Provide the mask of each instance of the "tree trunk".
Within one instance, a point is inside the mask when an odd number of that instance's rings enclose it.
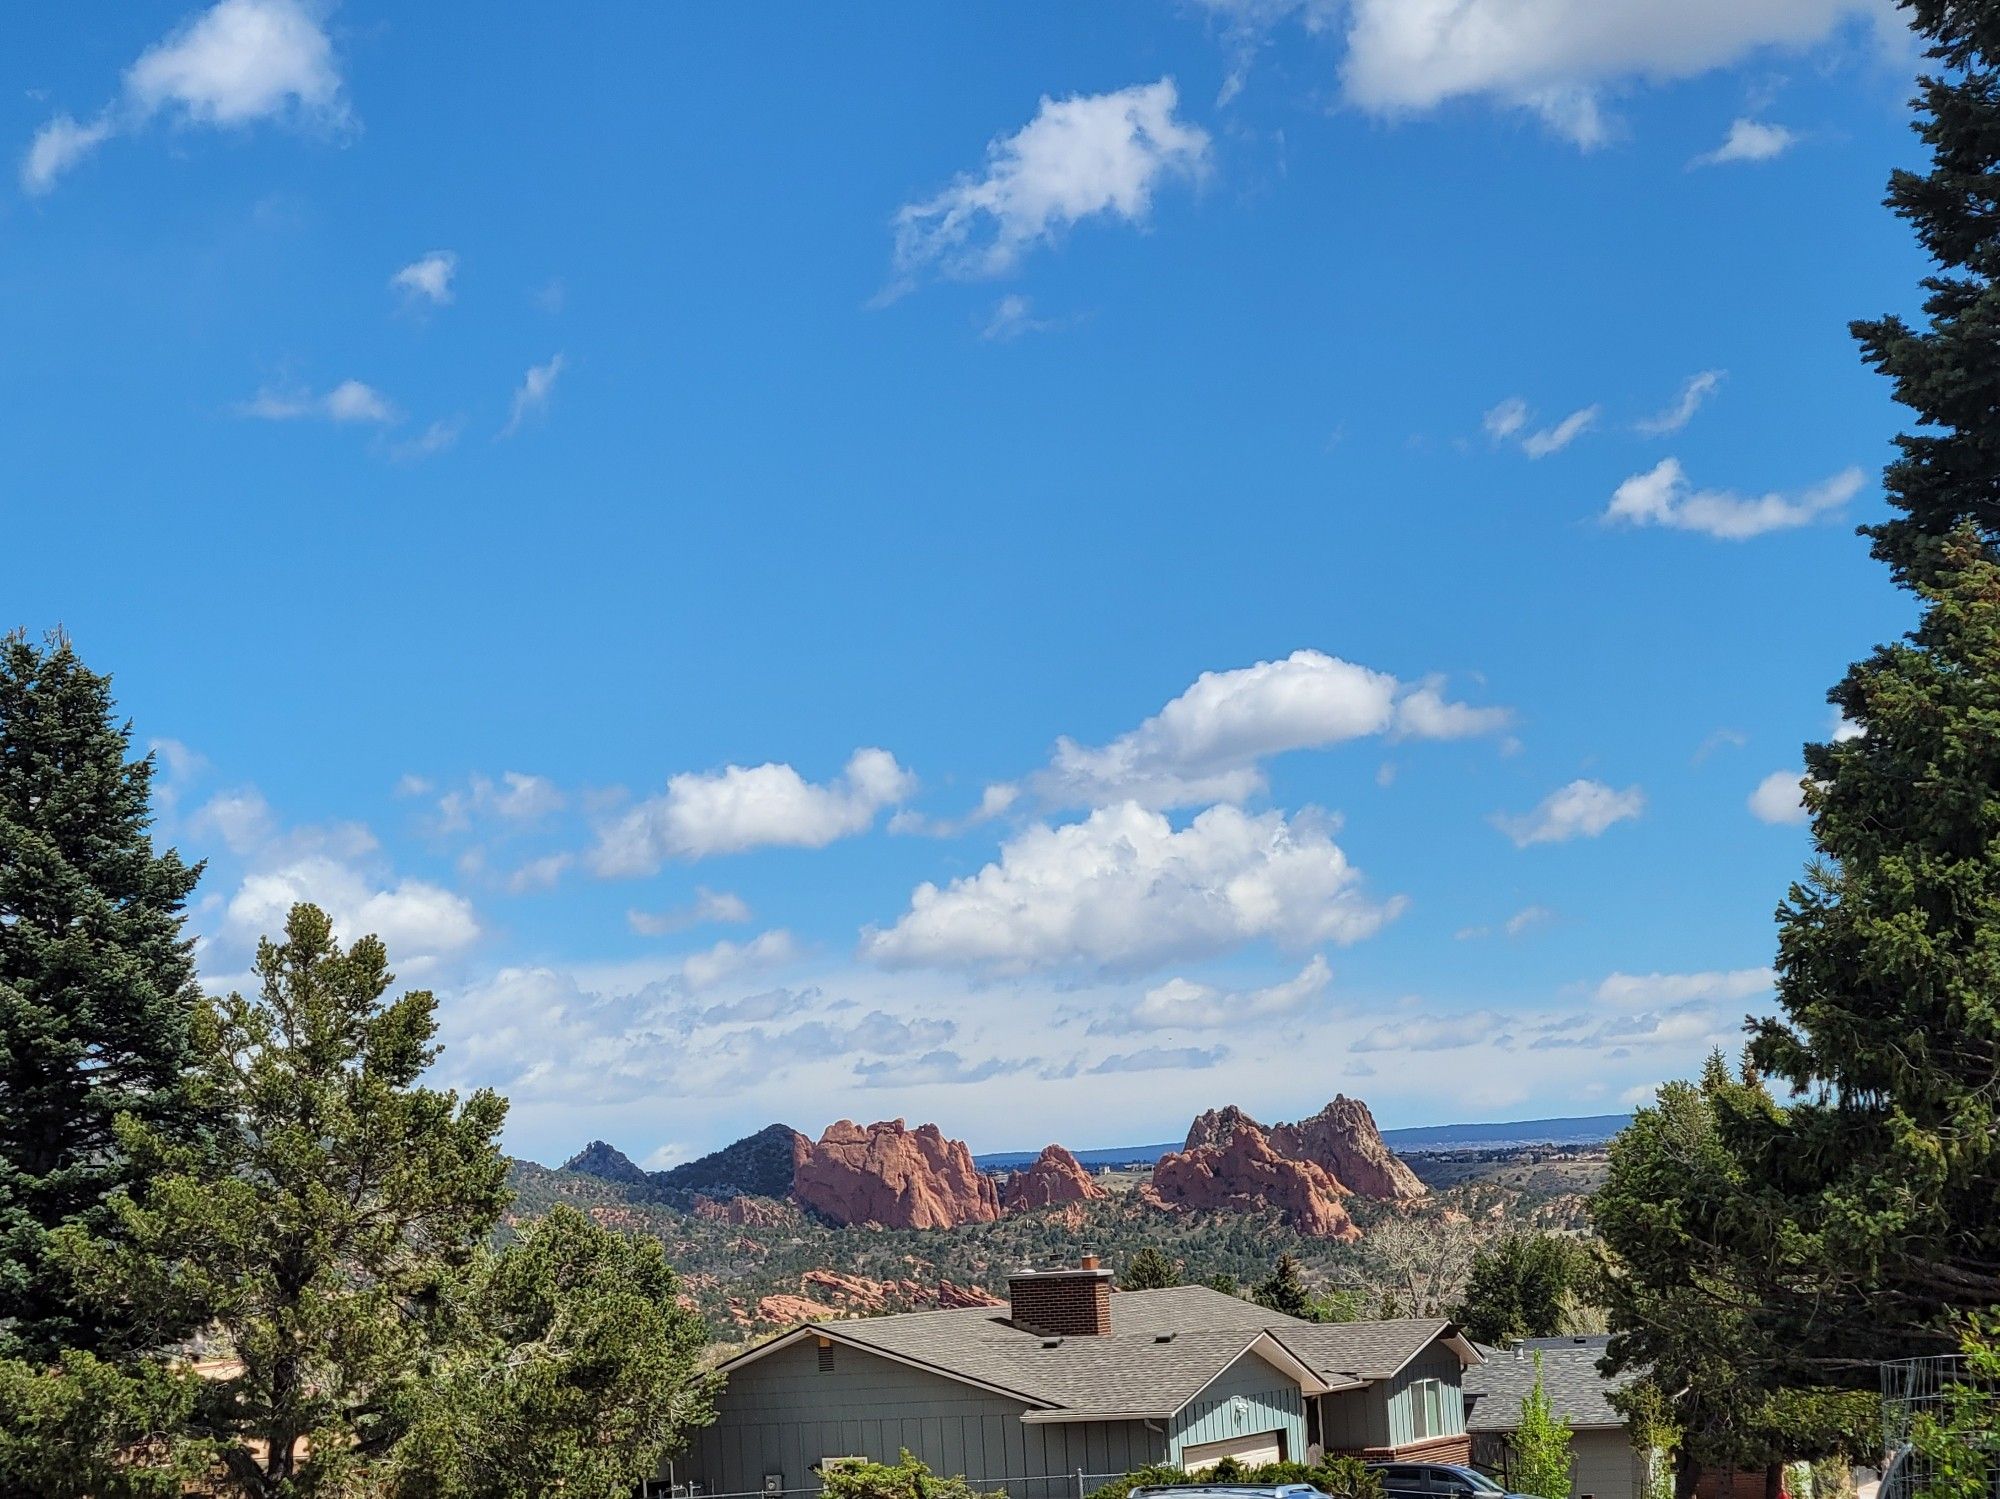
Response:
[[[1701,1473],[1700,1466],[1684,1446],[1675,1456],[1674,1487],[1674,1499],[1694,1499]]]

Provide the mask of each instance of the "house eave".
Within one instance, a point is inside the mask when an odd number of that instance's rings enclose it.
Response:
[[[1050,1409],[1048,1402],[1018,1391],[977,1379],[945,1366],[903,1355],[842,1333],[838,1323],[808,1323],[718,1365],[715,1371],[725,1376],[762,1358],[810,1338],[821,1339],[1020,1403],[1029,1407],[1026,1420]]]
[[[1383,1378],[1393,1379],[1431,1347],[1440,1342],[1451,1348],[1459,1356],[1461,1369],[1486,1362],[1484,1357],[1473,1342],[1465,1337],[1456,1324],[1446,1321],[1439,1324],[1439,1330],[1428,1340],[1413,1350],[1406,1359]]]

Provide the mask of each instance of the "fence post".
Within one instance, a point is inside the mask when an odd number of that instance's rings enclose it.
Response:
[[[1074,1472],[1075,1488],[1075,1499],[1084,1499],[1084,1472],[1079,1466]]]

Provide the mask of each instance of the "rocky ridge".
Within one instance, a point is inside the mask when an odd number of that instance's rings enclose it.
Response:
[[[702,1158],[662,1172],[646,1172],[604,1141],[593,1141],[564,1166],[624,1187],[633,1201],[656,1200],[712,1222],[769,1232],[799,1229],[801,1209],[827,1225],[933,1230],[994,1221],[1003,1215],[1051,1210],[1068,1216],[1109,1195],[1103,1183],[1062,1146],[1051,1144],[1028,1166],[1001,1182],[977,1167],[965,1142],[950,1139],[933,1123],[910,1128],[900,1119],[868,1124],[839,1120],[815,1140],[779,1123]],[[1338,1094],[1323,1110],[1301,1121],[1265,1126],[1234,1105],[1206,1111],[1192,1122],[1182,1150],[1162,1157],[1138,1200],[1159,1209],[1186,1211],[1276,1211],[1303,1235],[1348,1242],[1361,1233],[1342,1201],[1349,1195],[1406,1204],[1427,1195],[1421,1180],[1386,1147],[1365,1102]]]

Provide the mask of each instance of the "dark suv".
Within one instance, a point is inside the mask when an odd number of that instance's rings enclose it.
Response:
[[[1520,1499],[1491,1478],[1470,1467],[1436,1463],[1377,1463],[1369,1463],[1368,1468],[1381,1476],[1389,1499]]]

